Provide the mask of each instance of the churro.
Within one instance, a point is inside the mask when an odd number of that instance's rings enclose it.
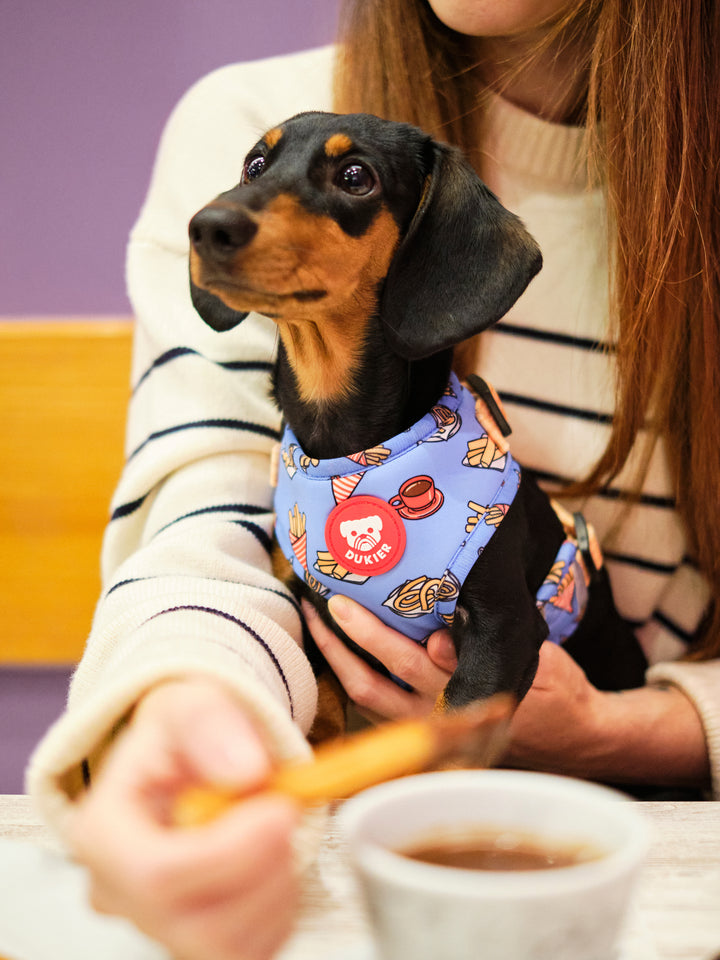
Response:
[[[450,713],[437,712],[427,719],[391,722],[348,736],[329,741],[317,749],[311,761],[279,766],[263,787],[263,791],[279,793],[290,797],[302,805],[314,805],[349,796],[367,787],[383,781],[448,765],[490,767],[498,758],[506,745],[509,722],[515,702],[511,695],[499,694],[489,699]],[[200,825],[217,817],[248,795],[231,789],[205,785],[190,787],[181,793],[175,803],[172,819],[176,826]]]

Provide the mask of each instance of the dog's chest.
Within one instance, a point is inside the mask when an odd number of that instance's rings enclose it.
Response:
[[[392,627],[419,641],[432,631],[451,622],[462,583],[512,503],[520,481],[520,470],[504,444],[495,442],[478,419],[478,399],[452,376],[444,395],[431,411],[409,430],[369,450],[333,460],[314,461],[305,454],[289,428],[283,438],[275,499],[277,540],[297,575],[325,598],[339,592],[358,601]]]

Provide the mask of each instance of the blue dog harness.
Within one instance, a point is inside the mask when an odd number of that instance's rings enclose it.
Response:
[[[295,573],[326,599],[336,593],[347,595],[375,613],[383,622],[421,643],[433,630],[451,625],[462,583],[510,508],[519,486],[521,472],[496,424],[493,407],[451,375],[446,391],[431,411],[408,430],[373,448],[349,456],[318,461],[306,456],[289,426],[284,429],[275,498],[277,540]],[[537,597],[537,603],[550,628],[550,639],[560,644],[573,632],[585,609],[590,577],[575,537],[567,536]]]

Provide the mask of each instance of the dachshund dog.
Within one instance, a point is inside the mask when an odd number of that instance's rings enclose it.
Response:
[[[273,391],[287,425],[279,473],[276,536],[284,552],[286,577],[350,646],[369,659],[333,622],[325,602],[331,592],[342,592],[364,603],[363,584],[380,584],[379,616],[418,641],[438,626],[449,625],[459,660],[441,701],[450,708],[506,690],[521,698],[533,681],[548,626],[538,596],[568,537],[555,509],[527,471],[521,473],[506,448],[502,414],[486,385],[476,377],[470,401],[451,373],[454,346],[494,324],[509,310],[542,265],[539,249],[518,218],[503,208],[457,149],[437,142],[416,128],[368,115],[299,114],[267,132],[246,157],[240,183],[195,214],[189,226],[191,290],[196,311],[216,331],[228,331],[254,310],[274,320],[280,332]],[[580,517],[576,534],[586,575],[587,607],[566,647],[598,687],[617,690],[642,684],[646,662],[633,634],[614,608],[604,568],[593,562]],[[436,476],[462,418],[472,433],[477,455],[496,470],[499,491],[490,507],[474,489],[453,495]],[[438,542],[448,505],[459,497],[471,556],[462,560],[463,577],[452,575]],[[439,555],[440,574],[396,573],[409,556],[412,541],[416,567]],[[303,480],[323,501],[315,518],[293,499]],[[396,468],[389,495],[369,486],[383,460]],[[410,436],[417,459],[405,468],[398,452]],[[434,603],[440,614],[434,627],[414,616]],[[474,485],[479,474],[469,453],[460,468]],[[432,513],[436,523],[419,543],[420,516]],[[489,539],[472,539],[479,528],[490,528]]]

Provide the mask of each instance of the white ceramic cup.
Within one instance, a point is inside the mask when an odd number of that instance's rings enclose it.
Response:
[[[385,960],[609,960],[615,957],[634,880],[647,852],[648,830],[637,804],[614,790],[570,778],[520,771],[462,770],[408,777],[369,789],[345,804],[340,824],[348,842],[350,858],[364,894],[380,959]],[[463,825],[469,833],[485,832],[487,828],[528,834],[550,846],[589,845],[601,852],[600,858],[560,868],[514,871],[467,870],[427,864],[398,854],[395,850]]]

